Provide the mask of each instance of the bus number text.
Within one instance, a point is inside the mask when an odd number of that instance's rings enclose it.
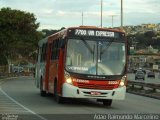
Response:
[[[76,29],[75,34],[76,35],[86,35],[87,33],[87,31],[85,30]]]

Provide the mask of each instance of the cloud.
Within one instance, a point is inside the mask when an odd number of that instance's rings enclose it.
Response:
[[[99,26],[100,24],[100,5],[101,0],[0,0],[1,7],[10,7],[13,9],[18,9],[34,13],[37,18],[38,22],[40,22],[40,27],[44,28],[48,27],[49,28],[53,27],[53,29],[58,27],[58,25],[60,29],[62,27],[73,26],[77,26],[81,25],[82,17],[82,11],[84,14],[84,24],[86,25],[90,25]],[[160,0],[123,0],[124,12],[124,24],[129,24],[133,25],[145,22],[151,22],[149,23],[155,22],[155,23],[159,22],[160,18],[159,19],[160,7]],[[111,17],[112,15],[116,15],[114,18],[114,25],[116,26],[120,26],[120,0],[103,0],[103,25],[106,26],[111,26]]]
[[[124,13],[141,13],[139,14],[144,13],[144,14],[147,13],[154,13],[152,14],[160,12],[160,1],[158,0],[124,0]]]
[[[95,1],[91,0],[76,0],[78,1],[72,0],[56,0],[54,6],[53,5],[54,9],[58,10],[67,11],[86,11],[91,7],[97,4],[98,3],[96,2],[100,0],[94,0]]]

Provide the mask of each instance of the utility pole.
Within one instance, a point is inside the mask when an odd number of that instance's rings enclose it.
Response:
[[[102,26],[103,22],[102,24],[103,20],[102,22],[103,16],[103,12],[102,14],[103,10],[103,1],[101,0],[101,29],[103,25]]]

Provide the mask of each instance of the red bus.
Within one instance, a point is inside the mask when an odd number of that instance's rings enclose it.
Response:
[[[127,61],[127,43],[125,35],[123,31],[111,29],[94,27],[84,26],[78,27],[72,27],[65,29],[50,36],[44,39],[39,41],[39,48],[38,59],[36,67],[36,85],[40,88],[40,92],[43,97],[46,93],[50,93],[54,95],[58,103],[63,102],[64,98],[91,98],[103,103],[104,105],[109,106],[112,104],[112,100],[121,100],[125,99],[126,89],[126,85]]]

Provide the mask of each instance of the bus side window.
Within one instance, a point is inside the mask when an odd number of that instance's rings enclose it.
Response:
[[[54,54],[55,48],[55,42],[53,41],[51,49],[51,60],[54,60],[55,52]]]
[[[42,47],[39,47],[39,50],[40,62],[42,62]]]
[[[43,57],[43,61],[46,61],[46,54],[47,48],[47,44],[44,44],[44,50]]]
[[[38,50],[37,54],[36,59],[37,57],[37,62],[41,61],[40,60],[41,52],[41,47],[38,47],[37,52]]]
[[[41,48],[41,57],[40,61],[43,62],[44,60],[43,53],[44,55],[44,44]]]
[[[52,52],[51,59],[54,60],[55,60],[56,56],[56,43],[57,42],[53,41],[52,46]]]
[[[58,38],[56,41],[56,59],[60,58],[59,57],[60,44],[59,40],[60,41]]]
[[[43,44],[41,51],[41,62],[44,62],[46,59],[46,54],[47,48],[47,44]]]
[[[54,42],[53,40],[52,46],[51,55],[51,59],[54,60],[58,59],[58,41],[56,39]]]
[[[59,39],[58,49],[59,48],[60,50],[60,48],[64,49],[65,45],[65,40],[63,39]]]
[[[59,58],[59,52],[60,48],[62,45],[61,41],[62,43],[62,41],[58,39],[54,41],[53,41],[52,45],[51,54],[51,60],[55,60]]]

